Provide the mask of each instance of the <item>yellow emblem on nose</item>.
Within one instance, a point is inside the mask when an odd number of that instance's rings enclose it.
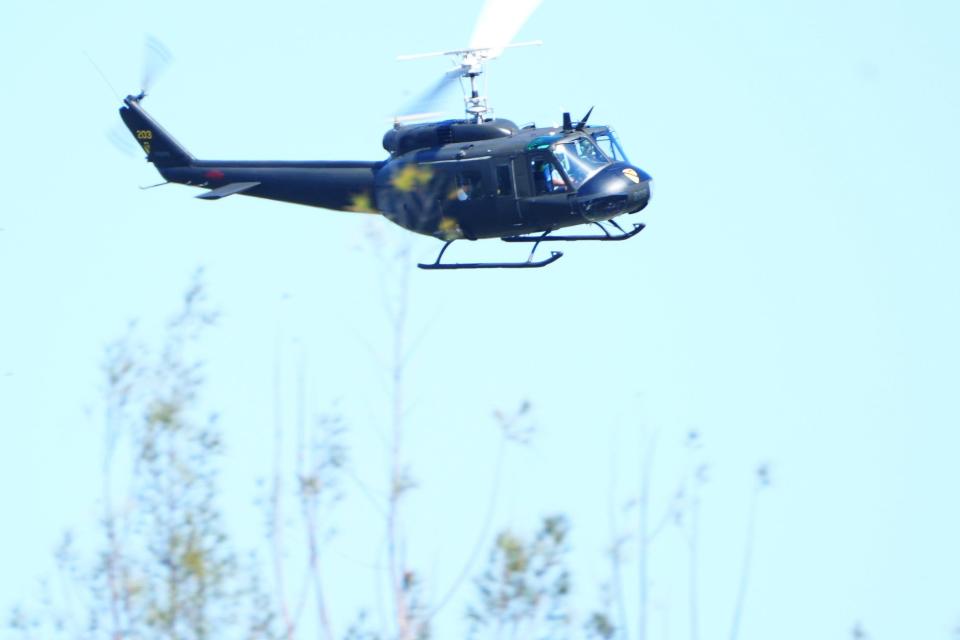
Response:
[[[629,180],[636,184],[639,184],[640,178],[638,174],[635,169],[631,168],[626,168],[621,171]]]

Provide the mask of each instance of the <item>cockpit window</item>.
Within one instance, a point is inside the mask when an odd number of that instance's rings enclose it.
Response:
[[[593,134],[595,140],[605,154],[607,156],[613,160],[619,162],[629,162],[617,138],[612,130],[604,128],[600,132]]]
[[[534,181],[534,194],[541,195],[566,192],[568,187],[555,161],[547,158],[548,157],[537,154],[531,161],[531,170]]]
[[[605,156],[591,138],[584,136],[569,141],[553,145],[552,150],[575,188],[580,185],[603,167],[609,164],[610,160]]]
[[[456,188],[450,198],[454,197],[461,202],[482,197],[485,195],[483,185],[482,174],[478,171],[462,171],[456,175]]]

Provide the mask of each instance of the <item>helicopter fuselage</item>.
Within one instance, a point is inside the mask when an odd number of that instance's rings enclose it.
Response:
[[[379,211],[396,223],[415,232],[447,239],[462,237],[470,239],[492,238],[557,229],[611,218],[643,209],[650,199],[650,177],[641,170],[598,152],[593,135],[612,135],[606,127],[569,131],[558,128],[518,128],[508,120],[492,120],[479,124],[466,121],[450,121],[395,129],[384,136],[384,146],[393,156],[376,172],[374,196]],[[595,156],[591,167],[576,166],[567,156],[556,153],[557,148],[578,146]]]
[[[379,213],[406,229],[445,240],[492,238],[540,232],[605,220],[644,209],[650,198],[650,176],[627,161],[608,127],[519,128],[508,120],[492,119],[481,122],[458,120],[394,127],[384,137],[384,147],[391,156],[380,162],[328,161],[216,161],[195,159],[141,108],[138,97],[128,96],[120,113],[127,126],[166,181],[210,189],[198,197],[210,200],[239,194],[344,211]]]

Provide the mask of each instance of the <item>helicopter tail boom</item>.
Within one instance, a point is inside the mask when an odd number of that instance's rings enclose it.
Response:
[[[124,100],[124,106],[119,109],[120,115],[128,129],[147,155],[147,160],[159,168],[188,166],[194,164],[195,158],[148,114],[139,104],[140,96],[128,96]]]

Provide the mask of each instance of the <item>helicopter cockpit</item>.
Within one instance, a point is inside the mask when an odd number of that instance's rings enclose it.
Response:
[[[612,163],[611,158],[604,154],[591,135],[582,133],[573,136],[553,135],[535,138],[528,146],[528,150],[539,152],[534,154],[531,162],[537,193],[554,193],[577,189],[599,171]]]
[[[571,139],[563,140],[551,146],[551,150],[569,179],[574,189],[578,187],[600,170],[611,162],[601,151],[592,138],[584,135]]]

